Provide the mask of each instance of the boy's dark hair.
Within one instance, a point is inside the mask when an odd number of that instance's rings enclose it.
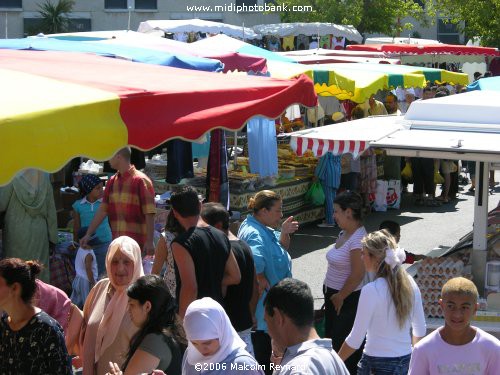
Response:
[[[306,283],[292,278],[285,278],[271,288],[266,296],[264,303],[267,314],[273,317],[274,313],[274,308],[276,308],[291,319],[294,324],[298,327],[311,327],[314,322],[314,300],[310,288]]]
[[[194,216],[198,216],[200,213],[200,203],[197,191],[193,187],[189,186],[184,186],[173,193],[170,199],[171,206],[178,214],[184,218]]]
[[[393,236],[397,236],[400,232],[401,229],[399,224],[396,222],[391,220],[387,220],[380,223],[379,228],[379,230],[386,230]]]
[[[218,223],[222,223],[222,229],[225,231],[229,229],[229,221],[230,217],[229,213],[221,203],[211,202],[207,202],[209,203],[204,203],[202,207],[201,216],[205,222],[214,227]]]

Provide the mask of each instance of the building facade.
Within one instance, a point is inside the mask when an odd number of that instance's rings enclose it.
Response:
[[[182,1],[174,0],[76,0],[70,17],[70,32],[117,30],[136,30],[142,21],[157,19],[186,19],[197,18],[222,22],[235,25],[249,27],[259,24],[278,23],[280,19],[279,13],[274,13],[255,11],[248,6],[264,5],[268,0],[187,0]],[[0,38],[20,38],[32,34],[40,18],[39,7],[46,0],[0,0]],[[244,6],[251,10],[236,11],[236,6]],[[50,0],[55,4],[59,0]]]

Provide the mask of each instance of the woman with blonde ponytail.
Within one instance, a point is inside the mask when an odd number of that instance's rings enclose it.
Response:
[[[411,357],[412,345],[425,335],[426,329],[425,320],[420,292],[413,279],[401,266],[405,259],[404,250],[398,248],[395,240],[385,229],[366,235],[362,241],[362,255],[366,270],[375,275],[375,279],[362,288],[355,320],[353,328],[343,344],[339,354],[344,361],[360,346],[366,336],[366,342],[362,357],[358,365],[358,375],[379,374],[407,374]],[[412,329],[413,341],[410,333],[410,327]]]

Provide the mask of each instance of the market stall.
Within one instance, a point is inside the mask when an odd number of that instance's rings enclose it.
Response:
[[[165,32],[174,33],[184,33],[197,32],[213,34],[217,34],[222,33],[233,37],[245,39],[261,39],[261,35],[254,32],[251,28],[247,28],[224,23],[197,19],[187,19],[183,20],[149,20],[140,23],[138,31],[144,33],[153,32],[157,30],[161,30]]]
[[[370,146],[383,148],[390,155],[458,160],[468,160],[476,162],[476,186],[474,216],[473,249],[470,255],[471,273],[476,284],[482,293],[484,289],[485,271],[486,263],[490,255],[487,251],[488,227],[488,177],[490,166],[498,165],[500,161],[500,93],[491,91],[475,91],[468,93],[414,102],[406,114],[403,123],[410,128],[400,130],[377,141],[371,142]]]

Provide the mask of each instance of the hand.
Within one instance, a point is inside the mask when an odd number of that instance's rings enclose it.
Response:
[[[88,243],[90,239],[91,236],[88,234],[87,234],[81,238],[80,241],[80,247],[84,248],[88,248]]]
[[[294,221],[293,218],[294,220],[293,216],[290,216],[284,221],[282,225],[281,232],[285,234],[291,234],[298,230],[299,226],[299,225],[298,221]]]
[[[153,242],[154,241],[147,241],[144,245],[143,250],[145,255],[147,256],[151,256],[155,255],[155,248]]]
[[[105,375],[122,375],[123,373],[117,363],[109,362],[110,367],[110,371]]]
[[[330,300],[334,306],[335,310],[338,316],[340,313],[341,309],[343,305],[344,299],[339,293],[334,293],[330,298]]]

